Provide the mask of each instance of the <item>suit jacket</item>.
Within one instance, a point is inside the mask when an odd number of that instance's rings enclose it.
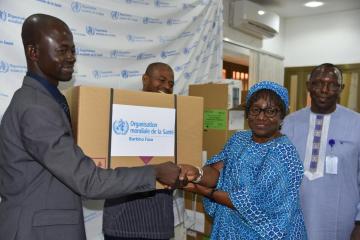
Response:
[[[0,127],[0,193],[2,200],[0,204],[0,239],[13,240],[81,240],[86,238],[85,234],[82,207],[81,196],[94,199],[119,197],[132,193],[148,191],[155,189],[155,171],[153,167],[119,168],[114,170],[97,168],[91,159],[85,155],[79,147],[75,144],[70,124],[64,111],[46,89],[36,80],[29,77],[25,77],[21,88],[16,91],[3,117]]]

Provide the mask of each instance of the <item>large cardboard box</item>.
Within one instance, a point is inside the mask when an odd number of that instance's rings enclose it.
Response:
[[[226,142],[232,135],[236,131],[246,128],[246,124],[243,110],[241,107],[245,100],[246,92],[241,90],[241,87],[235,86],[228,84],[209,83],[207,84],[189,85],[189,95],[203,97],[204,99],[204,123],[203,146],[203,150],[207,151],[208,158],[220,152]]]
[[[173,161],[177,163],[184,163],[196,165],[201,165],[202,143],[203,119],[203,99],[198,97],[179,96],[164,94],[96,87],[78,86],[64,91],[70,107],[73,129],[76,139],[77,144],[82,148],[85,153],[95,161],[98,166],[105,168],[140,166],[147,164],[155,164],[167,161]],[[147,156],[143,157],[137,156],[110,156],[111,136],[113,125],[111,116],[113,104],[118,104],[136,106],[142,106],[162,108],[175,108],[175,128],[174,139],[175,137],[174,156]]]

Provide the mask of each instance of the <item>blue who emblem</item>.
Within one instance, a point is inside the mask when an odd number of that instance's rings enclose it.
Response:
[[[95,28],[91,26],[86,26],[86,31],[88,35],[95,35]]]
[[[183,54],[186,55],[190,53],[190,48],[185,47],[183,50]]]
[[[5,11],[0,11],[0,20],[5,21],[6,21],[7,17],[7,12]]]
[[[155,6],[157,7],[161,7],[161,0],[155,0],[154,3]]]
[[[129,34],[127,36],[127,40],[130,42],[134,42],[135,41],[135,37],[133,35]]]
[[[167,25],[172,25],[174,21],[173,19],[168,19],[166,22]]]
[[[3,61],[0,61],[0,73],[7,73],[9,70],[9,64]]]
[[[129,129],[129,125],[127,121],[121,119],[119,120],[115,120],[113,123],[113,131],[118,135],[126,135]]]
[[[111,17],[114,21],[115,20],[119,19],[120,13],[117,11],[111,11]]]
[[[92,75],[93,73],[94,78],[98,79],[101,78],[101,73],[97,70],[93,70]]]
[[[191,73],[187,72],[185,72],[184,75],[185,79],[190,80],[190,79],[192,75]]]
[[[167,53],[164,51],[163,50],[160,54],[161,58],[165,59],[166,57],[167,59]]]
[[[127,70],[123,70],[122,72],[121,70],[121,76],[126,79],[127,78],[129,77],[129,74]]]
[[[116,58],[118,55],[118,50],[112,50],[110,53],[110,57],[112,58]]]
[[[176,72],[178,72],[182,70],[182,66],[176,66],[175,69]]]
[[[71,7],[72,11],[78,13],[76,12],[80,12],[81,8],[81,3],[80,3],[76,1],[75,1],[71,3]]]

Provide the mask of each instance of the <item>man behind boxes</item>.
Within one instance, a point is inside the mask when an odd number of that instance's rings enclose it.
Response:
[[[92,159],[86,156],[80,148],[75,144],[70,123],[70,117],[66,100],[56,87],[60,81],[69,81],[74,71],[75,57],[75,48],[72,34],[68,26],[59,19],[48,15],[36,14],[25,19],[22,29],[22,37],[27,63],[28,72],[24,78],[22,87],[16,91],[2,119],[0,127],[0,196],[3,200],[0,204],[0,239],[10,240],[86,240],[81,197],[92,198],[114,198],[123,196],[127,194],[154,190],[156,179],[167,185],[174,186],[179,174],[179,168],[172,162],[157,165],[133,168],[103,169],[96,167]]]
[[[136,194],[116,199],[110,199],[105,202],[103,225],[103,229],[105,236],[105,240],[134,239],[168,239],[174,236],[174,226],[173,203],[172,190],[157,190],[148,192]],[[174,73],[170,66],[164,63],[157,62],[151,64],[147,67],[146,71],[142,78],[143,82],[143,91],[150,92],[155,92],[173,94],[174,78]]]

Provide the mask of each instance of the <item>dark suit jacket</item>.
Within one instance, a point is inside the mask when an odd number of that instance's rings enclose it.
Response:
[[[121,168],[114,170],[106,170],[97,168],[91,159],[87,157],[75,143],[69,122],[63,110],[46,89],[37,81],[29,77],[25,77],[21,88],[15,92],[10,104],[3,117],[0,127],[0,194],[2,198],[0,205],[0,239],[13,240],[85,240],[85,235],[81,200],[81,196],[94,199],[119,197],[131,193],[149,191],[155,189],[155,171],[153,167]]]

